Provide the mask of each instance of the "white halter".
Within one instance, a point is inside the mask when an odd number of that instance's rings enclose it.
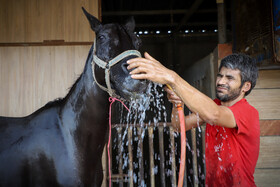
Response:
[[[117,96],[115,90],[111,88],[110,79],[110,68],[114,65],[121,61],[123,59],[129,56],[133,55],[139,57],[141,57],[141,53],[139,51],[135,50],[129,50],[125,51],[114,58],[107,62],[104,61],[97,57],[96,52],[96,38],[94,41],[93,53],[92,67],[92,71],[93,77],[96,83],[100,88],[108,93],[111,97],[115,97]],[[100,67],[105,70],[105,80],[107,88],[99,84],[96,79],[94,71],[95,64],[96,64]]]

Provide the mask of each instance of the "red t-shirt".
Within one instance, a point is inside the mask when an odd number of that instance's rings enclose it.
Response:
[[[259,153],[260,135],[259,115],[257,110],[248,103],[246,99],[243,99],[228,108],[233,112],[237,126],[237,128],[228,128],[207,124],[205,136],[206,144],[206,151],[205,155],[206,161],[206,186],[211,187],[229,187],[236,186],[247,187],[256,186],[254,180],[254,176],[253,176]],[[221,105],[221,102],[217,99],[215,99],[216,104]]]

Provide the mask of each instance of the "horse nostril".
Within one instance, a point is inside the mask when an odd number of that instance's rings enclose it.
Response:
[[[123,63],[122,66],[123,71],[125,72],[129,72],[128,68],[127,70],[128,64],[127,63]]]

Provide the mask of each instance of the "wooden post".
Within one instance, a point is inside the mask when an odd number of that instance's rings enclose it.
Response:
[[[112,179],[113,179],[112,175],[113,177],[112,168],[112,162],[111,160],[109,168],[107,168],[111,170],[111,176],[110,176],[109,175],[109,170],[108,172],[108,179],[110,178],[109,177],[111,177],[111,187],[113,182]],[[110,155],[109,155],[111,159],[112,157],[112,142],[109,146]],[[108,181],[109,186],[110,186],[109,181],[110,181],[109,179]]]
[[[177,177],[176,176],[176,166],[175,151],[175,147],[174,132],[173,127],[170,127],[170,134],[171,150],[172,164],[171,168],[172,166],[172,174],[171,183],[172,187],[178,186],[176,184]]]
[[[151,187],[155,187],[155,183],[154,168],[154,153],[153,138],[153,127],[148,127],[149,141],[149,148],[150,164],[150,177]]]
[[[192,144],[193,156],[193,160],[192,158],[193,162],[192,162],[193,164],[193,173],[194,187],[198,187],[198,178],[197,163],[197,153],[196,138],[196,129],[194,128],[192,129],[191,130]]]
[[[119,177],[120,175],[119,187],[123,187],[123,172],[122,168],[123,164],[122,151],[122,135],[121,137],[122,131],[122,127],[117,127],[118,145],[118,158],[119,156],[118,163],[119,161],[118,167]]]
[[[132,147],[133,143],[132,134],[132,127],[128,127],[128,149],[129,155],[128,153],[129,161],[129,171],[128,175],[129,179],[129,187],[133,187],[133,156]]]
[[[162,126],[158,126],[159,143],[160,159],[160,172],[161,186],[164,187],[165,187],[165,182],[166,184],[165,177],[165,168],[164,163],[165,159],[164,154],[164,145],[163,130],[164,127]]]
[[[101,187],[107,187],[107,181],[108,177],[107,179],[108,173],[108,169],[107,165],[108,167],[108,164],[107,160],[108,162],[107,155],[107,148],[108,147],[104,146],[102,157],[102,161],[103,175],[103,179]]]
[[[201,125],[202,133],[202,152],[203,160],[205,160],[205,131],[206,127],[204,124],[202,127]],[[204,163],[204,169],[203,167],[204,171],[204,174],[206,174],[206,168]]]
[[[138,128],[138,145],[141,155],[139,159],[139,179],[140,177],[139,181],[138,186],[144,186],[144,163],[143,152],[144,154],[143,150],[144,152],[143,147],[143,141],[142,134],[144,131],[142,127],[138,127],[137,130]]]
[[[226,21],[225,8],[224,1],[222,0],[216,0],[217,4],[218,14],[218,38],[219,44],[223,44],[226,43],[227,38],[226,35]]]

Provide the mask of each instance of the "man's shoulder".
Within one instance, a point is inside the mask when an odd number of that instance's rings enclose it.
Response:
[[[229,107],[231,110],[246,111],[251,111],[258,114],[258,113],[257,109],[248,102],[247,99],[243,98],[242,99],[238,101],[233,105]],[[220,100],[216,98],[217,99],[212,100],[218,105],[221,105],[221,101]],[[247,112],[243,113],[246,114],[246,113]]]
[[[259,114],[257,109],[253,106],[244,98],[242,99],[233,105],[234,106],[228,107],[231,109],[234,114],[238,114],[239,117],[244,116],[248,117],[259,118]],[[235,116],[236,118],[236,115]]]
[[[258,112],[256,108],[249,103],[245,98],[243,98],[240,103],[241,106],[245,107],[250,110],[257,112]]]

